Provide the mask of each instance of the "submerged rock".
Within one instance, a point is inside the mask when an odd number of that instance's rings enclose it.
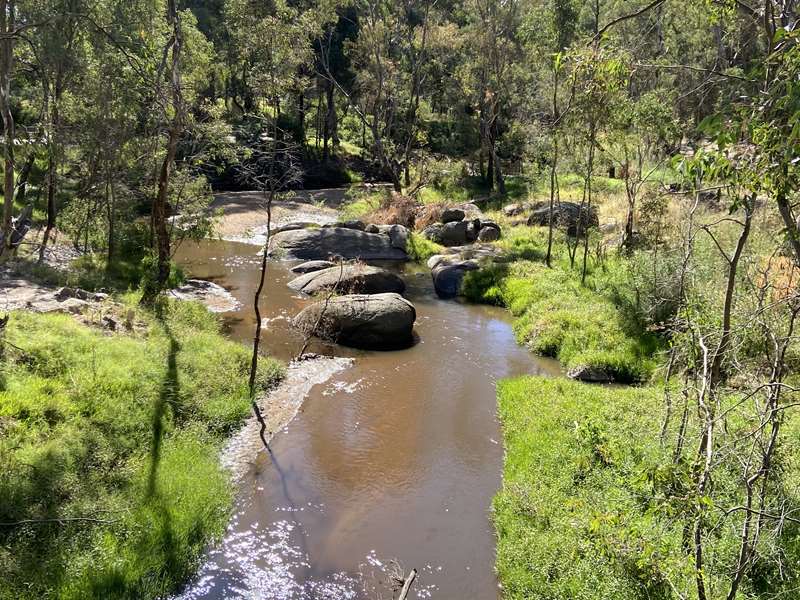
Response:
[[[409,346],[413,341],[413,326],[416,319],[416,312],[414,306],[396,292],[371,295],[349,295],[334,297],[327,301],[318,302],[304,309],[293,320],[294,325],[308,335],[312,335],[333,341],[340,344],[365,349],[395,349]]]
[[[406,251],[393,246],[389,236],[377,233],[370,233],[354,229],[338,227],[306,229],[282,232],[274,236],[270,244],[270,255],[289,259],[312,260],[326,260],[332,256],[339,256],[346,259],[381,260],[409,260]]]
[[[306,261],[289,269],[294,273],[304,274],[329,268],[336,266],[334,262],[323,260],[315,260],[311,261]]]
[[[241,303],[227,290],[221,286],[210,281],[195,279],[187,279],[183,285],[170,291],[171,295],[179,300],[192,301],[198,301],[205,305],[212,312],[229,312],[237,310],[241,307]]]
[[[339,292],[355,294],[376,294],[389,292],[400,293],[405,291],[405,283],[398,275],[385,269],[361,264],[348,264],[311,272],[300,276],[289,282],[289,288],[309,294],[335,288]]]

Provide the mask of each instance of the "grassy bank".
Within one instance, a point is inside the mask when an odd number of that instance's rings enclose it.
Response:
[[[542,264],[546,232],[543,228],[516,228],[501,242],[509,254],[510,262],[467,274],[463,284],[463,294],[471,301],[506,306],[515,317],[514,328],[518,341],[538,353],[556,358],[568,369],[591,368],[608,373],[618,382],[643,381],[649,377],[654,365],[652,357],[658,346],[658,338],[643,331],[641,326],[609,291],[610,281],[620,265],[610,264],[594,269],[585,285],[581,285],[579,268],[572,269],[557,253],[553,269]]]
[[[658,443],[662,395],[650,388],[611,388],[577,383],[561,379],[527,377],[503,381],[497,389],[506,450],[503,488],[494,500],[493,513],[498,536],[497,567],[507,600],[557,599],[595,600],[662,599],[694,596],[694,568],[687,552],[681,519],[676,518],[691,496],[689,464],[673,463],[669,447],[664,448]],[[788,523],[779,544],[766,541],[760,551],[764,557],[780,556],[774,563],[766,559],[756,577],[745,580],[739,598],[794,597],[791,574],[799,560],[798,525]],[[713,545],[707,545],[708,586],[713,598],[725,598],[731,565],[735,563],[739,531],[734,522],[725,519],[723,508],[709,512],[709,530],[713,532]],[[798,424],[795,419],[786,422],[792,441],[782,454],[786,492],[795,507],[800,499],[797,459]],[[743,500],[737,496],[736,471],[721,472],[715,481],[717,497],[734,506]]]
[[[223,338],[217,320],[198,304],[165,303],[158,316],[131,308],[146,325],[134,334],[109,334],[87,327],[64,315],[11,314],[7,340],[0,382],[0,598],[60,597],[65,598],[146,598],[164,595],[191,574],[207,542],[224,531],[233,492],[217,458],[223,439],[243,422],[249,411],[246,377],[248,350]],[[270,386],[283,372],[277,361],[265,360],[260,382]]]

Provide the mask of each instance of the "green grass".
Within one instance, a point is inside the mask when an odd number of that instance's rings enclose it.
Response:
[[[247,389],[248,350],[222,337],[217,320],[198,304],[166,302],[158,316],[138,310],[130,297],[129,306],[148,326],[134,334],[107,334],[90,328],[65,315],[12,314],[6,339],[22,350],[7,347],[0,382],[0,523],[33,522],[0,528],[0,598],[152,598],[166,594],[193,572],[206,543],[222,534],[232,502],[232,489],[217,457],[223,441],[250,413]],[[264,359],[261,381],[266,387],[282,376],[282,365],[270,359]]]
[[[468,273],[463,282],[462,292],[469,301],[506,306],[516,318],[513,326],[518,341],[538,353],[556,358],[568,369],[587,367],[600,369],[610,374],[615,381],[628,383],[646,380],[654,368],[653,355],[658,348],[659,340],[643,331],[642,326],[619,304],[611,299],[612,291],[607,279],[616,273],[614,269],[594,268],[586,286],[581,285],[579,269],[571,269],[559,247],[552,270],[540,262],[545,254],[546,228],[514,228],[500,243],[506,250],[511,262]]]
[[[692,492],[691,467],[686,461],[672,461],[672,446],[658,443],[664,396],[655,388],[622,388],[583,384],[562,379],[524,377],[500,382],[498,386],[499,411],[504,433],[505,453],[502,489],[493,502],[493,516],[498,538],[496,565],[506,600],[657,600],[696,596],[692,559],[684,547],[683,514]],[[790,524],[780,539],[764,541],[755,575],[744,580],[739,599],[795,597],[798,527]],[[740,520],[727,516],[715,505],[707,514],[710,534],[706,544],[707,584],[712,599],[724,598],[736,557]],[[788,419],[780,482],[789,506],[798,506],[798,419]],[[738,463],[715,471],[715,499],[724,507],[742,503]],[[674,440],[677,418],[673,420],[668,439]],[[690,429],[691,449],[698,433]],[[742,424],[728,423],[733,430]]]
[[[432,256],[443,253],[444,247],[427,239],[419,233],[411,231],[407,242],[406,250],[411,260],[421,263],[424,263]]]
[[[362,189],[352,188],[349,193],[351,199],[339,208],[339,218],[344,221],[360,219],[379,208],[386,197],[386,193],[380,190],[370,191]]]

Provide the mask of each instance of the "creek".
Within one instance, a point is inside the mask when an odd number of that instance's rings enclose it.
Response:
[[[417,568],[420,574],[409,598],[492,599],[500,594],[494,570],[495,535],[490,518],[491,499],[501,484],[503,447],[496,411],[495,385],[498,379],[524,374],[559,375],[560,369],[556,362],[536,357],[516,344],[508,315],[503,309],[441,300],[434,295],[429,270],[411,264],[394,266],[407,282],[406,297],[417,307],[416,342],[410,349],[388,352],[367,352],[318,343],[309,350],[353,359],[351,366],[311,389],[295,419],[271,441],[272,454],[259,452],[241,480],[233,517],[222,541],[209,551],[197,575],[179,597],[185,599],[261,598],[266,599],[322,599],[391,598],[390,579],[395,570]],[[183,246],[177,258],[189,276],[210,280],[225,287],[244,305],[239,311],[222,314],[229,336],[249,344],[253,334],[252,298],[258,279],[258,247],[224,240]],[[288,361],[303,344],[288,320],[310,301],[287,288],[290,264],[271,261],[263,301],[263,351]]]

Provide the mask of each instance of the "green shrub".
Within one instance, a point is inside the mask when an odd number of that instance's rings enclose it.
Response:
[[[427,239],[419,233],[411,231],[409,234],[406,246],[406,251],[412,261],[423,263],[432,256],[443,253],[444,248],[440,245]]]

